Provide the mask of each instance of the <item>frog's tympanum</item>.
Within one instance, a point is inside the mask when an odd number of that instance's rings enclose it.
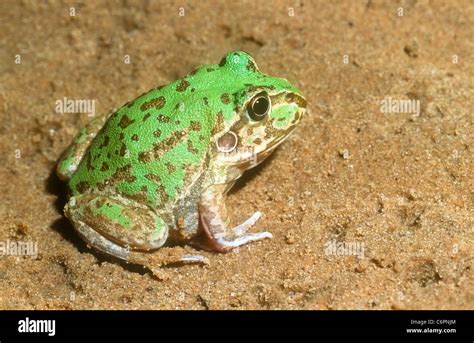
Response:
[[[225,252],[249,242],[272,237],[269,232],[251,233],[246,232],[258,219],[262,213],[257,212],[239,226],[230,227],[225,202],[226,194],[242,174],[262,161],[289,136],[305,112],[306,102],[300,91],[284,79],[261,74],[253,58],[243,52],[230,52],[217,64],[202,66],[181,79],[149,91],[110,114],[95,118],[81,130],[59,163],[57,171],[60,178],[69,182],[69,197],[64,209],[65,214],[79,234],[91,247],[128,261],[131,253],[148,254],[164,245],[169,239],[180,242],[205,237],[206,245],[210,250]]]

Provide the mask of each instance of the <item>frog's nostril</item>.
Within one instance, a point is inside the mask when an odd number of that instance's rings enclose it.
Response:
[[[305,111],[307,104],[307,102],[305,98],[303,96],[297,95],[296,96],[298,99],[299,100],[295,102],[299,105],[298,106],[302,109],[302,112],[306,112]]]
[[[296,104],[298,107],[303,109],[306,108],[307,102],[305,98],[301,95],[296,93],[291,92],[286,94],[286,100],[288,103],[292,102]]]

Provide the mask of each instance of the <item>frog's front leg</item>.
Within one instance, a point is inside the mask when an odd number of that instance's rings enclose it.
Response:
[[[256,221],[260,218],[261,212],[257,211],[252,216],[242,223],[232,228],[229,227],[230,222],[227,213],[225,202],[225,197],[229,186],[225,185],[214,185],[205,190],[201,196],[199,204],[199,211],[200,219],[203,231],[207,240],[204,244],[213,250],[221,252],[228,252],[234,248],[248,243],[248,242],[260,240],[267,238],[272,238],[271,232],[263,232],[250,234],[246,232],[248,228],[254,225]]]

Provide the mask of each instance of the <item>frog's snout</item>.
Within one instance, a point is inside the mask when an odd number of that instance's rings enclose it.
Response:
[[[289,103],[293,103],[297,105],[297,108],[294,114],[294,119],[293,117],[292,123],[295,125],[299,122],[306,112],[307,104],[305,97],[300,94],[296,93],[288,93],[286,97],[286,99]]]
[[[296,104],[300,109],[305,110],[306,110],[307,104],[306,98],[300,94],[296,93],[290,93],[288,98],[288,96],[287,95],[287,99],[292,102]]]

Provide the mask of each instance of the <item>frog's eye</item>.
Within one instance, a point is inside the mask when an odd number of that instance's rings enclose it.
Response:
[[[270,112],[271,106],[270,98],[268,96],[264,91],[254,96],[250,102],[247,109],[249,115],[251,119],[255,121],[259,121],[265,118],[268,113]]]

